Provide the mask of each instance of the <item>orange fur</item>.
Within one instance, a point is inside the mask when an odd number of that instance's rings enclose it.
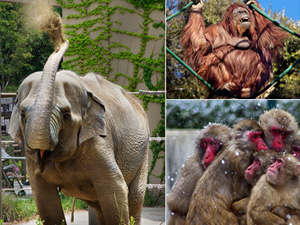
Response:
[[[272,69],[272,62],[279,62],[280,58],[280,53],[283,47],[283,43],[288,34],[257,13],[249,10],[246,6],[234,3],[226,11],[222,21],[206,28],[204,22],[202,12],[191,12],[189,20],[183,30],[181,38],[181,46],[185,48],[184,55],[184,60],[201,76],[217,90],[226,90],[230,95],[234,95],[245,98],[252,97],[268,83],[273,78]],[[233,10],[240,7],[246,9],[250,16],[251,26],[247,31],[239,25],[239,21],[235,21],[237,25],[234,25]],[[231,43],[237,43],[245,39],[249,41],[250,47],[241,49]]]

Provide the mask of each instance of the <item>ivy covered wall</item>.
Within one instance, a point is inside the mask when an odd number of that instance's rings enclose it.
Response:
[[[164,67],[164,36],[165,32],[164,27],[164,6],[165,2],[162,0],[147,1],[127,0],[57,0],[57,3],[61,5],[63,9],[63,21],[65,25],[65,32],[70,43],[70,47],[63,62],[63,68],[75,71],[79,74],[83,75],[89,72],[95,72],[105,76],[109,80],[122,86],[130,92],[135,92],[139,90],[148,90],[152,91],[165,90]],[[164,118],[165,112],[165,95],[137,95],[147,112],[153,137],[164,137],[165,131],[165,122]],[[149,183],[164,183],[164,141],[158,142],[151,142],[151,153],[149,159]]]

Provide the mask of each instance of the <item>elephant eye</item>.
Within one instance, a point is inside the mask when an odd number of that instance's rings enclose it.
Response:
[[[65,111],[67,112],[64,112],[63,116],[64,120],[68,120],[71,116],[71,112],[69,111]]]
[[[24,123],[25,121],[25,117],[26,119],[25,112],[24,110],[20,110],[20,113],[21,119]]]

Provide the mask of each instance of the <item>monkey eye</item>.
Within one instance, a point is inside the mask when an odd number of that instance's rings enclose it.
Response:
[[[257,158],[256,157],[253,161],[254,163],[260,166],[261,166],[261,161]]]
[[[278,129],[273,127],[272,129],[271,127],[271,133],[276,134],[278,134],[282,132]]]
[[[261,137],[262,131],[253,131],[252,133],[251,131],[250,138],[252,139],[256,139]]]
[[[292,149],[292,153],[299,153],[300,152],[300,148],[296,146],[293,146]]]
[[[202,143],[203,146],[207,146],[207,142],[205,141],[203,142]]]
[[[280,165],[284,164],[284,161],[282,159],[278,158],[277,160],[276,158],[276,163]]]

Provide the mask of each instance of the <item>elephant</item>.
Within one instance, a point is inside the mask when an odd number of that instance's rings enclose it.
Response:
[[[149,139],[150,134],[147,116],[142,106],[123,88],[94,73],[90,73],[85,76],[79,76],[74,72],[65,70],[57,71],[58,65],[69,45],[66,40],[58,51],[53,52],[46,63],[42,72],[35,72],[24,79],[17,92],[16,103],[13,109],[9,131],[10,136],[25,148],[25,153],[29,178],[34,198],[41,220],[50,225],[66,223],[59,196],[59,190],[67,196],[75,197],[84,201],[95,210],[99,224],[129,224],[131,215],[137,224],[141,224],[141,214],[147,179]]]

